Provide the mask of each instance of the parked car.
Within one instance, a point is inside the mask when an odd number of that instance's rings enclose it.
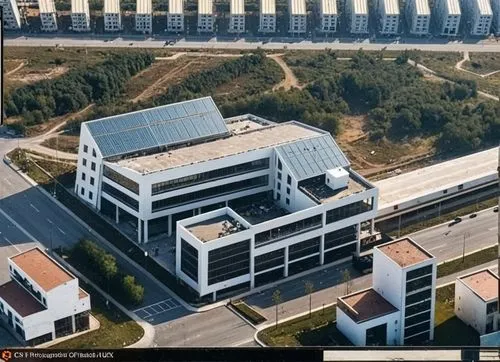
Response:
[[[462,218],[460,217],[456,217],[454,220],[455,223],[460,223],[462,220]]]
[[[475,213],[471,213],[473,214],[469,214],[471,215],[468,217],[473,218],[477,217],[477,214]]]
[[[496,206],[493,210],[493,212],[498,212],[499,210],[498,206],[497,208]]]
[[[373,260],[373,254],[369,254],[364,256],[359,257],[354,254],[353,253],[352,259],[353,265],[355,269],[364,274],[370,273],[372,272]]]

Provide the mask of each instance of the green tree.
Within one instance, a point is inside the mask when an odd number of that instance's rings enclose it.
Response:
[[[312,294],[314,290],[314,285],[312,282],[308,281],[306,281],[304,287],[305,285],[305,292],[308,296],[309,294],[309,318],[311,318],[312,312]]]
[[[275,290],[272,296],[273,303],[275,304],[276,317],[275,328],[277,328],[278,324],[278,315],[279,305],[281,304],[282,300],[281,293],[279,289],[278,289],[276,290]]]

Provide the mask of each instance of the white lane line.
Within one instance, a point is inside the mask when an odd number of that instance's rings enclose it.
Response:
[[[4,178],[4,180],[7,184],[12,185],[12,184],[9,180],[8,178]]]
[[[53,222],[49,219],[48,218],[46,219],[49,224],[53,224]]]
[[[40,212],[34,205],[30,203],[30,206],[34,209],[39,213]]]
[[[441,248],[447,245],[448,244],[443,244],[436,246],[432,248],[428,249],[430,251]]]
[[[66,235],[66,234],[61,228],[57,227],[60,232],[64,235]]]
[[[21,250],[8,239],[9,238],[4,237],[5,240],[19,252],[21,252]]]
[[[27,236],[33,241],[39,244],[41,244],[38,240],[29,233],[21,226],[7,214],[0,208],[0,214],[1,214],[14,225],[22,232]]]
[[[488,231],[493,231],[498,229],[498,226],[494,226],[496,227],[489,228]]]

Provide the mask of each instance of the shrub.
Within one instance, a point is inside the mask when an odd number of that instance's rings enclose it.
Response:
[[[138,305],[143,301],[144,295],[144,287],[136,283],[134,276],[127,275],[122,277],[121,284],[122,290],[125,298],[127,299],[130,304]]]

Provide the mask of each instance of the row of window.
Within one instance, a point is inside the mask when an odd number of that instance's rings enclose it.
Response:
[[[267,243],[271,241],[276,241],[288,237],[292,234],[295,234],[308,231],[312,228],[321,227],[322,223],[322,216],[323,215],[320,214],[298,221],[278,227],[259,233],[255,235],[255,243],[256,247],[263,246],[263,244]]]
[[[103,167],[103,176],[104,176],[123,187],[132,192],[138,195],[139,195],[139,184],[136,182],[130,179],[110,168],[105,165]]]
[[[357,226],[353,225],[325,234],[324,249],[326,250],[348,243],[352,242],[357,240]]]
[[[136,211],[139,211],[139,202],[133,198],[112,186],[104,182],[102,184],[102,192],[104,192],[111,196],[117,200],[128,206],[132,209]]]
[[[289,262],[312,254],[319,253],[320,249],[320,237],[317,237],[289,246]]]
[[[181,239],[181,271],[190,277],[193,281],[198,282],[198,250],[192,246],[183,239]]]
[[[360,201],[353,203],[337,208],[327,211],[326,216],[326,224],[334,222],[347,218],[369,211],[373,210],[373,198],[366,200]]]
[[[238,243],[221,248],[209,251],[208,256],[208,285],[210,285],[244,275],[248,274],[250,271],[250,240],[246,240]]]
[[[406,276],[406,280],[407,282],[413,279],[415,279],[423,276],[432,274],[433,265],[429,265],[424,267],[423,267],[407,272]]]

